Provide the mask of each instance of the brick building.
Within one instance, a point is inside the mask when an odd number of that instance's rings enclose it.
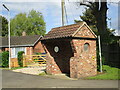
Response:
[[[88,76],[92,76],[97,74],[97,68],[96,51],[96,36],[93,32],[85,22],[81,22],[78,24],[69,25],[55,28],[54,28],[45,36],[41,39],[43,41],[41,41],[44,47],[46,52],[47,52],[47,65],[46,69],[47,73],[52,74],[59,74],[64,73],[69,74],[71,78],[79,78]]]
[[[25,55],[32,55],[36,53],[44,53],[44,50],[40,40],[42,37],[39,35],[33,35],[29,36],[11,36],[11,41],[10,45],[11,49],[10,47],[11,55],[11,63],[12,67],[18,67],[18,64],[17,55],[19,51],[24,51]],[[0,52],[5,51],[9,51],[8,44],[8,38],[6,37],[1,37],[0,40],[1,40],[0,51]]]

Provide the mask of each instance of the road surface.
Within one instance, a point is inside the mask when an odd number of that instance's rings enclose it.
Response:
[[[118,88],[118,80],[80,80],[82,79],[76,80],[70,80],[60,79],[54,78],[50,78],[43,76],[31,75],[15,72],[8,70],[2,70],[2,88]]]

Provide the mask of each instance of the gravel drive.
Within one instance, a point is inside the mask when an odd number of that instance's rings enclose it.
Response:
[[[27,68],[23,68],[14,70],[11,71],[18,72],[29,74],[38,75],[43,72],[45,71],[46,67],[35,67],[31,68],[25,67]]]

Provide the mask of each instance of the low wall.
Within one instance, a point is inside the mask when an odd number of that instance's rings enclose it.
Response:
[[[11,58],[11,67],[19,67],[18,63],[18,59],[16,58]]]

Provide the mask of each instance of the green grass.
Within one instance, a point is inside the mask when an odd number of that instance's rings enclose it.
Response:
[[[42,76],[47,75],[45,74],[47,73],[43,72],[38,75]]]
[[[11,68],[11,70],[19,69],[26,68],[24,67],[15,67]]]
[[[9,68],[5,68],[1,67],[0,69],[11,70],[20,69],[25,67],[14,67],[10,69]]]
[[[120,76],[119,75],[120,69],[112,67],[105,65],[103,65],[103,69],[104,73],[102,74],[97,75],[92,77],[88,77],[85,79],[93,79],[106,80],[120,80]]]
[[[6,68],[0,67],[0,69],[9,70],[9,68]]]

